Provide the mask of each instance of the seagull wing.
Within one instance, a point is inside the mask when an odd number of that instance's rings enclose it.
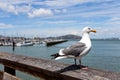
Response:
[[[78,42],[74,44],[69,47],[70,48],[76,48],[85,47],[85,43],[79,42]]]
[[[75,56],[75,57],[79,55],[82,51],[86,49],[86,45],[83,43],[79,42],[75,44],[74,44],[69,47],[62,50],[62,52],[64,55],[65,56],[72,55],[70,56]]]

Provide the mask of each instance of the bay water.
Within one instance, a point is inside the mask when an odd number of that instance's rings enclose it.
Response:
[[[86,56],[82,58],[82,64],[92,68],[105,70],[109,71],[120,72],[120,40],[92,40],[92,48],[88,55],[86,55]],[[69,46],[73,44],[79,40],[68,40],[70,41],[59,44],[49,47],[47,47],[44,45],[43,44],[37,45],[26,47],[16,47],[14,53],[14,54],[18,54],[28,56],[37,58],[41,58],[50,60],[51,59],[50,55],[56,53],[62,48],[68,47]],[[37,78],[22,72],[18,71],[17,72],[17,76],[24,80],[43,80],[38,78]],[[0,52],[6,52],[13,53],[12,48],[11,46],[0,46]],[[57,61],[65,63],[74,64],[74,60],[72,59],[60,59],[62,60],[57,60]],[[3,70],[3,66],[1,64],[0,68],[1,67],[0,69]]]

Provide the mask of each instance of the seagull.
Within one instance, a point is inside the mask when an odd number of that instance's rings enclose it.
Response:
[[[79,63],[82,70],[81,59],[82,57],[88,54],[91,49],[92,45],[91,44],[91,40],[89,34],[91,32],[97,33],[96,32],[96,30],[89,27],[84,27],[86,28],[83,28],[82,32],[82,36],[81,40],[70,46],[63,49],[61,49],[60,48],[59,53],[54,54],[50,55],[52,56],[52,59],[59,60],[59,59],[68,58],[73,58],[75,62],[75,66],[76,64],[76,59],[79,60]],[[87,68],[86,66],[85,70]]]

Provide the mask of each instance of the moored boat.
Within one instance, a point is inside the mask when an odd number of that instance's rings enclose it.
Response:
[[[24,41],[22,42],[16,43],[16,46],[33,46],[35,44],[30,41]]]

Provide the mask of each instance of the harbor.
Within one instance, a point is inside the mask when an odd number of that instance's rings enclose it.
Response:
[[[0,46],[14,46],[12,45],[19,46],[32,46],[36,45],[45,44],[46,46],[50,46],[54,45],[68,41],[69,40],[61,39],[44,39],[36,38],[38,39],[34,38],[28,38],[28,39],[24,37],[0,37]]]
[[[92,50],[89,55],[89,56],[84,57],[82,63],[84,65],[88,66],[89,68],[105,71],[115,72],[119,73],[120,71],[119,67],[120,65],[118,64],[120,59],[119,56],[120,56],[119,53],[120,50],[118,46],[120,46],[119,44],[119,40],[93,40],[92,43],[93,41],[93,46]],[[79,40],[70,40],[68,41],[63,43],[48,47],[44,45],[40,44],[42,45],[36,46],[37,45],[26,47],[15,47],[14,53],[12,50],[12,46],[0,46],[0,50],[1,52],[5,52],[17,55],[21,55],[27,57],[36,58],[41,59],[41,58],[49,61],[50,60],[51,62],[51,59],[50,55],[58,52],[60,50],[58,49],[64,48],[72,44],[73,44]],[[32,77],[32,76],[27,74],[23,72],[23,73],[17,71],[16,74],[17,77],[22,79],[23,80],[30,80],[28,79],[37,80],[42,80],[40,77],[40,79],[37,77]],[[72,59],[63,59],[61,60],[55,60],[57,61],[52,60],[54,62],[58,62],[59,64],[59,62],[63,64],[67,64],[69,66],[76,67],[71,65],[74,65],[74,60]],[[0,70],[2,71],[5,69],[3,68]],[[101,52],[101,50],[103,50],[104,48],[104,51]],[[111,50],[112,47],[112,52]],[[35,63],[37,62],[32,62]],[[26,60],[25,58],[24,60]],[[52,67],[54,67],[53,65]],[[78,70],[80,70],[79,68]],[[107,44],[104,44],[105,43]],[[69,70],[69,67],[68,68]]]

